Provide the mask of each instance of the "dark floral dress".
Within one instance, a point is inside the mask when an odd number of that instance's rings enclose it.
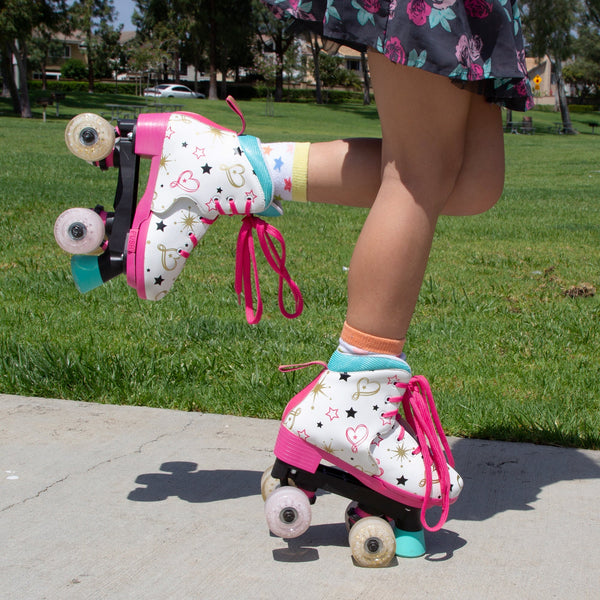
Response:
[[[296,27],[307,28],[361,51],[370,46],[396,63],[419,68],[447,77],[457,84],[482,94],[490,101],[515,110],[526,110],[534,105],[526,68],[518,0],[263,0],[278,18],[294,18]]]

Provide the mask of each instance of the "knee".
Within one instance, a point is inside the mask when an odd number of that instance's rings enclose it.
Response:
[[[504,167],[499,167],[492,172],[488,172],[485,177],[474,178],[470,179],[463,178],[459,178],[457,184],[448,198],[443,210],[443,215],[458,216],[471,216],[484,213],[494,207],[502,195],[504,186]]]

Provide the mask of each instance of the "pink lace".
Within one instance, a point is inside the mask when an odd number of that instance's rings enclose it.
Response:
[[[255,324],[260,321],[263,310],[254,245],[253,233],[256,231],[261,248],[267,261],[271,267],[279,276],[278,302],[281,313],[286,317],[291,319],[299,316],[303,309],[303,301],[301,293],[297,285],[291,278],[285,266],[285,243],[282,235],[276,228],[256,216],[247,216],[243,218],[237,242],[236,257],[235,290],[241,304],[241,296],[243,292],[245,298],[246,318],[249,324]],[[283,297],[284,282],[288,285],[293,296],[295,304],[295,312],[289,313],[285,308]],[[254,311],[253,286],[256,297],[257,305]],[[279,242],[281,251],[276,248],[275,241]]]
[[[406,420],[410,426],[416,433],[419,446],[412,454],[422,452],[425,469],[425,484],[424,501],[421,513],[421,522],[424,528],[430,531],[437,531],[443,526],[448,516],[450,501],[450,479],[447,464],[454,467],[454,460],[440,421],[430,387],[426,378],[422,376],[413,376],[408,384],[399,382],[395,383],[396,387],[405,390],[404,394],[396,398],[389,398],[393,402],[402,402]],[[425,514],[429,506],[432,486],[432,465],[438,475],[442,499],[442,513],[438,522],[432,526],[427,525]],[[383,414],[387,418],[397,416],[397,410]],[[405,431],[402,426],[399,439],[404,436]]]

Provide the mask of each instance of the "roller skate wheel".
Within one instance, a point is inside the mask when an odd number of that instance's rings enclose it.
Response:
[[[115,141],[115,131],[108,121],[97,115],[92,113],[83,113],[73,118],[68,124],[65,131],[65,141],[68,148],[75,156],[84,160],[91,162],[99,161],[109,156],[113,149]]]
[[[297,488],[290,486],[284,486],[274,490],[265,502],[265,515],[270,531],[275,535],[282,538],[295,538],[301,535],[309,528],[311,520],[311,509],[309,499],[303,491]]]
[[[378,517],[366,517],[361,519],[350,529],[349,542],[352,555],[358,566],[371,568],[376,567],[386,567],[395,556],[396,546],[396,539],[392,528],[386,520]]]
[[[261,494],[264,502],[266,501],[271,494],[280,486],[280,481],[277,479],[272,477],[272,471],[273,465],[270,465],[264,472],[261,478]]]
[[[72,254],[88,254],[98,249],[104,240],[105,232],[104,222],[100,216],[93,210],[84,208],[75,208],[67,210],[60,214],[55,223],[54,228],[54,235],[57,243],[63,250]]]

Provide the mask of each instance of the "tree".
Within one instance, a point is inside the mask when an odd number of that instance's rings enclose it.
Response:
[[[565,81],[574,85],[578,91],[579,100],[583,103],[593,92],[597,93],[600,88],[600,30],[592,21],[586,20],[577,28],[577,36],[573,43],[574,59],[564,66],[563,73]]]
[[[100,65],[100,73],[103,74],[102,63],[118,54],[118,42],[122,26],[115,28],[113,24],[115,20],[115,9],[113,0],[76,0],[71,7],[70,13],[72,18],[72,28],[81,30],[84,36],[88,61],[88,91],[93,93],[96,70],[96,64]]]
[[[65,0],[0,0],[0,49],[2,74],[10,93],[15,111],[23,117],[28,118],[32,117],[27,80],[28,70],[28,50],[34,31],[43,25],[51,29],[56,29],[64,16],[65,8]],[[18,78],[16,80],[12,65],[13,56],[17,66]]]
[[[525,14],[523,21],[525,32],[530,42],[532,51],[538,58],[547,54],[550,58],[555,76],[558,94],[559,106],[562,119],[564,133],[575,134],[571,121],[564,88],[563,63],[571,55],[573,48],[573,32],[581,7],[579,0],[528,0],[524,8]]]
[[[254,9],[259,16],[258,28],[259,43],[264,52],[267,43],[275,55],[275,91],[274,98],[275,102],[281,102],[283,95],[284,68],[286,56],[295,39],[295,35],[290,29],[291,19],[278,18],[258,0],[254,0]],[[283,17],[283,13],[277,16]]]

